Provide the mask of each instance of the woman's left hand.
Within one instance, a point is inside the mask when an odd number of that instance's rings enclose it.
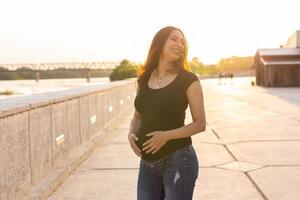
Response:
[[[148,140],[148,141],[143,144],[143,151],[146,151],[147,154],[152,152],[152,154],[156,153],[168,140],[164,131],[155,131],[145,135],[148,136],[152,136],[152,138]]]

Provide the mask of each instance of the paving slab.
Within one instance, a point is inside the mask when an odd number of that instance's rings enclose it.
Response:
[[[295,130],[299,131],[300,127],[289,128],[282,126],[276,126],[276,125],[271,128],[267,127],[255,127],[251,126],[239,127],[224,127],[222,128],[218,127],[214,128],[215,133],[220,137],[219,141],[221,141],[225,144],[234,143],[244,141],[259,141],[266,140],[264,141],[273,140],[299,140],[300,138],[300,134]]]
[[[206,131],[203,132],[199,134],[197,134],[192,137],[194,145],[196,143],[207,143],[218,144],[222,144],[222,142],[214,133],[208,125]]]
[[[89,157],[82,165],[83,168],[94,169],[119,169],[138,168],[139,166],[139,157],[134,154],[129,144],[114,144],[112,145],[104,145],[97,149],[92,156]]]
[[[265,141],[261,142],[242,142],[234,144],[228,145],[227,146],[230,151],[239,161],[249,162],[254,164],[269,165],[300,165],[300,141]]]
[[[198,158],[201,167],[209,167],[226,163],[233,161],[234,161],[234,159],[229,153],[223,145],[216,144],[200,143],[194,143],[193,145],[195,148]]]
[[[60,187],[58,191],[53,194],[48,200],[115,200],[126,199],[130,200],[136,199],[136,178],[138,174],[138,169],[133,170],[94,170],[82,171],[80,170],[68,178],[68,180]]]
[[[110,134],[110,138],[107,140],[103,141],[103,145],[118,144],[128,144],[128,137],[127,139],[128,131],[130,130],[126,129],[122,128],[123,129],[119,129],[113,130]]]
[[[269,167],[251,172],[248,173],[254,180],[259,187],[264,193],[268,199],[273,200],[299,200],[300,194],[300,166],[282,166],[278,167]]]
[[[193,199],[198,200],[258,200],[264,200],[260,194],[255,188],[252,183],[247,177],[244,173],[236,171],[230,170],[211,168],[200,168],[199,175],[195,188]]]
[[[233,161],[233,162],[228,163],[216,166],[219,168],[233,170],[243,172],[247,172],[259,169],[266,167],[267,166],[261,165],[260,165],[249,163],[237,161]]]

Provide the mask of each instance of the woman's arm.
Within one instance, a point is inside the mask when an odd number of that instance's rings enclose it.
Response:
[[[139,113],[135,110],[133,117],[131,121],[128,135],[128,139],[131,147],[136,154],[137,155],[140,157],[141,157],[141,151],[136,144],[136,141],[138,141],[137,133],[140,127],[141,121],[141,117]],[[139,89],[137,85],[137,93]]]
[[[129,133],[128,135],[133,134],[137,134],[138,131],[140,127],[141,122],[141,118],[139,113],[135,110],[133,117],[130,124]]]
[[[135,134],[135,136],[138,131],[140,127],[141,119],[141,117],[139,113],[137,113],[139,112],[135,110],[133,117],[130,124],[129,132],[128,137],[131,134]],[[137,82],[136,84],[136,90],[138,94],[139,91],[139,87]]]
[[[187,96],[190,109],[192,116],[193,122],[189,124],[179,128],[167,131],[165,131],[165,133],[167,140],[182,138],[189,137],[195,134],[202,132],[206,130],[206,119],[204,105],[203,94],[200,82],[196,81],[194,81],[187,90]]]
[[[141,151],[138,147],[136,143],[137,140],[138,142],[138,136],[137,138],[136,134],[140,126],[141,120],[139,113],[136,110],[134,114],[134,115],[131,121],[129,130],[128,139],[131,147],[137,156],[141,157]]]

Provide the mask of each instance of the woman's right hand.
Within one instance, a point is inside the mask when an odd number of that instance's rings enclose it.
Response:
[[[138,142],[138,137],[135,135],[137,134],[131,133],[129,134],[128,135],[128,139],[131,147],[137,156],[141,157],[142,155],[141,156],[141,151],[138,147],[136,143],[137,140]]]

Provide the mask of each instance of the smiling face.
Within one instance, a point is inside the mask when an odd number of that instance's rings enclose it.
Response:
[[[148,83],[148,78],[156,68],[161,60],[162,58],[167,64],[171,62],[172,66],[170,70],[176,72],[181,69],[185,69],[189,71],[190,69],[187,60],[188,49],[188,45],[183,33],[180,29],[173,26],[166,26],[158,31],[153,38],[150,46],[145,64],[139,72],[139,78],[140,82],[139,85],[142,86]]]
[[[163,48],[163,50],[161,56],[172,61],[176,61],[177,60],[184,54],[185,42],[184,36],[182,34],[179,30],[173,30],[168,37]]]

